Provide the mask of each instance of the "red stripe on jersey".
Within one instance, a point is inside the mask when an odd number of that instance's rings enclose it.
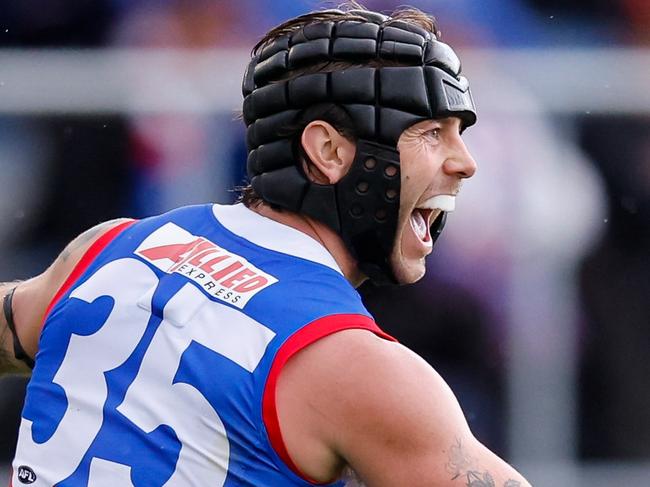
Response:
[[[265,387],[262,402],[262,408],[263,420],[267,430],[271,446],[286,465],[296,474],[303,479],[315,485],[325,485],[311,479],[300,471],[290,457],[285,445],[280,428],[275,395],[278,379],[283,367],[290,358],[301,350],[320,339],[339,331],[350,329],[363,329],[368,330],[383,338],[392,341],[397,341],[380,329],[373,319],[363,315],[353,314],[340,314],[325,317],[314,321],[305,326],[291,336],[279,349],[273,361]]]
[[[136,220],[131,220],[122,223],[112,228],[99,237],[89,248],[76,265],[66,280],[57,292],[47,308],[44,317],[43,322],[44,324],[51,311],[61,298],[81,276],[87,269],[98,255],[124,230],[136,222]]]

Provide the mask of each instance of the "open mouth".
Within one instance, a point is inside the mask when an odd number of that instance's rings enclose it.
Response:
[[[417,208],[412,211],[410,219],[412,227],[419,239],[424,242],[428,242],[431,238],[429,230],[430,226],[429,224],[431,215],[434,211],[434,210],[419,208]]]
[[[437,219],[441,212],[450,212],[455,210],[455,196],[451,195],[437,195],[430,198],[417,206],[410,215],[410,223],[416,235],[422,242],[426,243],[431,242],[430,225]]]

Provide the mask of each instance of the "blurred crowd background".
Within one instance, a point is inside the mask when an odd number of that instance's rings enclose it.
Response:
[[[439,17],[444,39],[466,55],[465,65],[479,110],[479,124],[467,132],[467,141],[480,167],[476,176],[466,183],[424,280],[411,288],[381,289],[365,285],[360,291],[379,324],[429,361],[453,387],[478,438],[516,464],[537,466],[531,476],[545,486],[544,465],[650,465],[650,125],[650,112],[548,111],[534,90],[517,81],[515,75],[480,53],[564,51],[650,49],[650,2],[641,0],[414,0],[407,2]],[[232,202],[237,195],[229,189],[244,181],[244,127],[233,111],[125,112],[120,110],[43,112],[2,109],[8,65],[0,65],[0,282],[32,276],[45,268],[72,237],[98,222],[120,216],[145,217],[179,205],[209,201]],[[240,80],[249,50],[266,30],[284,20],[324,5],[316,1],[208,0],[8,0],[0,2],[0,55],[46,49],[46,53],[113,49],[166,50],[171,49],[220,50],[241,53],[241,64],[219,66],[224,77]],[[10,463],[19,420],[25,377],[0,378],[0,465]],[[366,0],[367,7],[388,12],[403,2]],[[617,77],[614,66],[602,65],[602,85]],[[497,98],[505,109],[481,111],[482,101]],[[559,77],[552,56],[547,58],[549,76]],[[525,109],[507,110],[511,99]]]

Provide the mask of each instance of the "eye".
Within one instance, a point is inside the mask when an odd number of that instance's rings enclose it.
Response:
[[[427,139],[432,139],[430,140],[436,141],[440,140],[441,136],[441,129],[440,127],[436,127],[426,131],[424,135],[425,135]]]

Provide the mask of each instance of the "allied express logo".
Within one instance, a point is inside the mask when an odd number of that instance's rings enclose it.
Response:
[[[252,297],[265,288],[277,282],[277,278],[257,268],[241,256],[228,251],[203,237],[196,236],[175,224],[167,223],[147,237],[134,252],[166,273],[177,273],[183,275],[197,283],[209,294],[238,308],[242,309]]]

